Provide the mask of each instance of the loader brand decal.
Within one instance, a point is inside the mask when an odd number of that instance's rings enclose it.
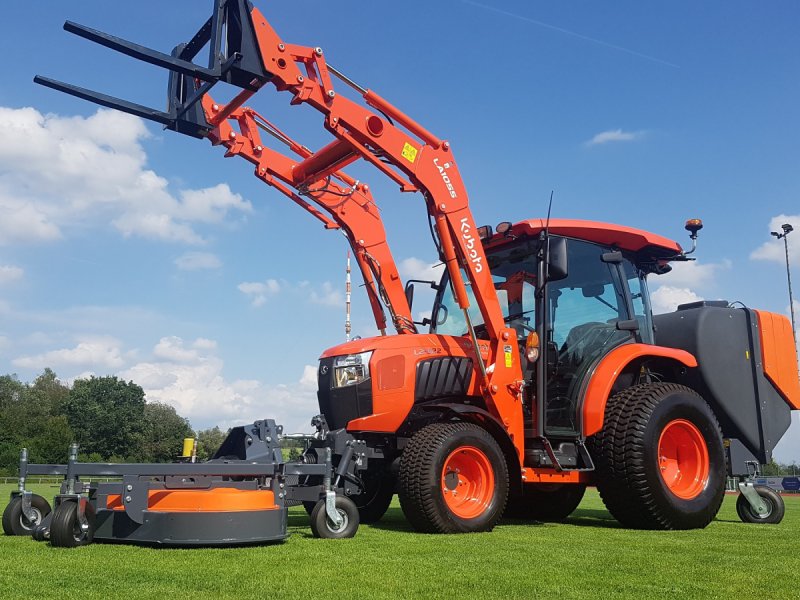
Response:
[[[460,229],[463,241],[464,240],[470,262],[473,263],[476,274],[482,272],[482,258],[475,247],[476,241],[472,233],[472,228],[467,218],[466,217],[461,219]]]
[[[448,175],[447,174],[446,170],[450,168],[451,164],[448,162],[441,166],[438,162],[438,157],[433,159],[434,163],[438,169],[441,176],[449,192],[451,198],[457,198],[456,192]]]
[[[401,153],[402,156],[411,163],[414,164],[418,151],[416,148],[407,142],[406,142]]]

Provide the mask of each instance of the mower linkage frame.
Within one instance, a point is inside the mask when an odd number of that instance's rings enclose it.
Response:
[[[29,521],[36,521],[37,515],[31,505],[32,492],[25,488],[29,475],[59,475],[64,477],[53,503],[54,510],[63,502],[75,502],[77,506],[77,520],[82,532],[88,532],[90,526],[86,508],[90,503],[94,513],[109,506],[109,496],[119,496],[124,512],[134,524],[143,525],[151,516],[147,508],[151,492],[182,489],[209,490],[216,488],[273,491],[276,507],[284,512],[290,501],[325,502],[326,512],[333,523],[340,525],[342,518],[335,507],[336,489],[349,494],[357,493],[358,472],[367,461],[353,449],[363,445],[343,430],[329,432],[323,420],[316,422],[318,430],[315,435],[292,435],[287,437],[301,439],[315,448],[316,462],[288,462],[283,460],[280,444],[283,428],[270,419],[232,429],[211,460],[198,463],[84,463],[78,461],[78,444],[71,444],[67,464],[28,464],[28,449],[21,450],[18,489],[11,493],[11,499],[21,498],[22,512]],[[39,523],[40,534],[37,539],[48,539],[53,511]],[[107,482],[85,481],[81,478],[120,477],[121,481]],[[339,455],[334,467],[334,451]]]

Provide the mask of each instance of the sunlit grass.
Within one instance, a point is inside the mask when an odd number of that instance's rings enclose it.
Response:
[[[652,532],[621,529],[605,510],[596,492],[591,489],[575,514],[564,524],[541,524],[505,521],[491,533],[451,536],[417,534],[410,530],[396,501],[383,520],[374,526],[362,526],[354,539],[337,541],[312,538],[304,510],[292,508],[289,517],[290,539],[284,543],[270,546],[220,549],[159,549],[122,545],[97,544],[73,550],[54,548],[27,538],[0,537],[0,597],[92,598],[99,597],[205,598],[279,597],[300,598],[448,598],[466,593],[479,597],[552,598],[731,598],[757,590],[761,598],[796,598],[797,540],[800,533],[800,497],[787,497],[786,518],[778,527],[741,524],[735,512],[735,496],[727,496],[717,519],[705,530],[682,532]],[[36,485],[33,489],[51,499],[56,488]],[[0,486],[0,498],[6,499],[13,486]]]

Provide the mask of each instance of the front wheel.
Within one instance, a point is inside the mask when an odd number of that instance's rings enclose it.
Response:
[[[745,496],[741,494],[737,497],[736,507],[737,513],[741,520],[746,523],[759,524],[777,524],[781,522],[785,513],[785,505],[782,497],[774,490],[766,486],[754,486],[755,490],[766,504],[768,512],[763,515],[758,514],[753,508]]]
[[[490,531],[503,515],[508,493],[508,472],[505,458],[497,442],[485,429],[471,423],[434,423],[423,428],[414,435],[404,449],[400,464],[399,489],[401,507],[407,519],[417,531],[432,533],[460,533]]]
[[[51,511],[49,503],[41,496],[34,494],[31,497],[31,508],[33,512],[33,519],[28,519],[23,512],[22,507],[22,498],[18,496],[13,499],[6,508],[2,517],[2,527],[5,534],[11,536],[31,535],[36,528]]]

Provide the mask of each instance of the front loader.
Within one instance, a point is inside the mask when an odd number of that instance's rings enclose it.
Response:
[[[712,302],[683,306],[669,315],[652,316],[647,288],[647,278],[668,272],[670,262],[692,260],[678,243],[648,232],[605,223],[551,218],[477,227],[450,143],[435,135],[373,91],[358,84],[330,65],[322,49],[284,43],[259,10],[243,0],[214,0],[214,14],[189,41],[164,54],[68,21],[64,28],[84,38],[170,71],[166,112],[39,76],[36,83],[162,124],[167,129],[205,140],[252,164],[255,176],[312,214],[328,229],[341,229],[354,253],[380,336],[352,341],[324,351],[320,357],[318,435],[304,456],[303,465],[331,464],[325,473],[307,472],[299,480],[316,494],[305,501],[310,511],[322,493],[353,502],[364,523],[381,518],[396,489],[404,514],[418,531],[448,533],[490,531],[504,514],[539,520],[564,520],[578,506],[587,485],[596,485],[608,509],[623,525],[636,528],[681,529],[705,527],[716,515],[724,494],[726,475],[747,475],[750,463],[765,464],[800,404],[796,353],[787,319],[779,315]],[[380,211],[368,185],[343,171],[357,161],[367,162],[408,192],[422,195],[436,252],[446,269],[440,282],[424,282],[437,292],[430,319],[415,323],[411,311],[414,283],[403,286],[386,239]],[[293,105],[305,105],[319,112],[333,140],[315,152],[296,141],[247,103],[268,89],[285,94]],[[742,493],[754,522],[774,522],[780,500],[746,482]],[[239,90],[225,103],[210,94],[220,81]],[[204,47],[209,49],[208,67],[193,62]],[[693,243],[703,223],[687,221]],[[331,443],[333,433],[348,443]]]

